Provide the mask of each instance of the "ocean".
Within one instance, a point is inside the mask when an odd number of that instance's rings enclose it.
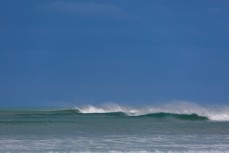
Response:
[[[217,108],[213,107],[203,107],[192,104],[173,104],[161,106],[133,107],[125,106],[121,106],[114,104],[99,106],[91,106],[91,105],[67,109],[0,109],[0,153],[229,153],[229,109],[225,107],[221,107]]]

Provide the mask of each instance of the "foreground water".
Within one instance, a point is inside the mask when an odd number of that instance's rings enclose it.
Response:
[[[77,152],[82,153],[108,153],[106,152],[115,153],[135,153],[139,152],[146,153],[203,153],[207,152],[214,153],[218,153],[229,152],[229,124],[226,112],[219,117],[222,111],[215,115],[217,120],[210,119],[212,116],[205,115],[201,115],[196,112],[182,113],[180,112],[160,110],[155,111],[155,109],[143,114],[141,110],[126,108],[117,108],[112,107],[106,108],[97,108],[90,106],[90,107],[62,110],[0,110],[0,152],[17,153],[42,153],[73,153]],[[204,111],[206,112],[212,115],[212,112]]]

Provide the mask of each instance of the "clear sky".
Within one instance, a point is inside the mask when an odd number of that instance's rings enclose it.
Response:
[[[180,100],[184,100],[206,104],[229,104],[229,0],[223,0],[93,0],[0,0],[0,107],[37,106],[50,106],[92,104],[99,104],[109,102],[130,105],[145,105]]]

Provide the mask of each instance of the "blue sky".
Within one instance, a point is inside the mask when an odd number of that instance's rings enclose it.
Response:
[[[139,0],[40,0],[0,0],[0,107],[41,106],[57,106],[91,104],[99,104],[109,102],[128,105],[146,105],[158,103],[164,103],[179,100],[184,100],[204,104],[227,104],[229,100],[229,50],[229,19],[229,2],[224,0]]]

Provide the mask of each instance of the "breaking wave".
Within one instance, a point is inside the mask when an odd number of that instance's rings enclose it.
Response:
[[[99,106],[95,106],[89,105],[80,107],[76,107],[71,109],[53,110],[4,110],[6,111],[0,110],[0,116],[12,116],[35,117],[41,117],[39,118],[50,116],[54,116],[75,115],[101,117],[101,116],[105,117],[140,118],[150,118],[160,120],[168,120],[172,119],[181,120],[200,121],[204,120],[221,121],[229,121],[229,107],[212,108],[214,107],[205,107],[197,105],[190,103],[182,103],[174,103],[161,106],[147,107],[138,107],[122,106],[115,104],[107,104]]]
[[[75,111],[76,110],[81,113],[89,114],[93,113],[94,114],[103,114],[108,113],[106,114],[113,113],[122,113],[122,115],[132,116],[139,117],[149,117],[162,119],[167,118],[173,118],[185,120],[203,120],[224,121],[229,121],[229,107],[205,107],[190,103],[184,102],[177,102],[175,103],[168,104],[161,106],[157,106],[137,107],[122,106],[115,104],[106,104],[98,107],[91,105],[89,105],[81,107],[75,107]]]

